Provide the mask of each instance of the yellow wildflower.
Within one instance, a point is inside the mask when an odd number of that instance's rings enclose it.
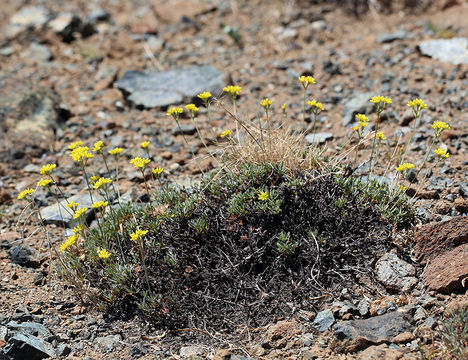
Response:
[[[383,103],[384,105],[391,104],[392,102],[392,100],[390,98],[382,96],[373,96],[370,101],[372,103],[378,104]]]
[[[81,141],[75,141],[77,142],[73,142],[67,147],[71,150],[73,150],[77,148],[82,146],[83,144],[83,142]]]
[[[263,108],[268,109],[269,109],[273,102],[273,100],[268,100],[270,99],[267,98],[263,99],[260,103]]]
[[[73,149],[71,154],[70,155],[73,159],[74,161],[79,162],[83,161],[84,159],[88,159],[94,157],[94,155],[93,154],[88,152],[90,148],[81,146]]]
[[[48,187],[49,185],[52,181],[53,180],[49,179],[42,178],[42,179],[38,181],[37,186],[38,187]]]
[[[162,168],[161,168],[157,167],[159,168],[154,168],[152,169],[152,173],[156,175],[161,175],[163,173],[164,169]]]
[[[170,109],[169,109],[166,115],[176,117],[178,117],[178,113],[179,114],[183,112],[183,109],[179,107],[174,107]]]
[[[115,148],[110,150],[107,152],[111,155],[113,155],[117,156],[121,154],[122,153],[124,149],[119,147],[117,147]]]
[[[102,177],[97,180],[93,187],[95,188],[93,189],[98,189],[102,186],[104,185],[104,187],[111,183],[113,181],[109,178],[106,178]]]
[[[311,84],[316,84],[316,80],[311,76],[301,76],[298,78],[305,90]]]
[[[207,91],[203,92],[197,95],[198,97],[199,98],[203,100],[204,101],[205,101],[211,97],[213,95],[209,92],[205,92]]]
[[[103,258],[104,259],[108,258],[111,254],[105,249],[100,249],[99,248],[98,253],[99,258]]]
[[[149,147],[150,143],[149,141],[145,141],[140,144],[140,145],[143,149],[147,149]]]
[[[131,158],[130,163],[134,165],[135,169],[137,169],[146,168],[146,167],[151,161],[150,159],[138,157],[136,157],[132,159]]]
[[[269,196],[268,192],[260,192],[258,195],[258,199],[262,201],[263,201],[267,200]]]
[[[313,111],[319,111],[317,110],[323,111],[324,109],[323,104],[319,102],[318,103],[315,99],[311,101],[307,101],[307,104],[315,110]]]
[[[369,118],[366,115],[362,114],[357,114],[355,117],[362,122],[369,122]]]
[[[379,141],[387,140],[386,139],[386,138],[383,131],[379,132],[377,132],[376,137]]]
[[[20,193],[19,193],[17,198],[21,200],[22,199],[35,192],[35,190],[31,188],[28,188],[26,189]]]
[[[221,139],[222,138],[228,137],[231,133],[231,130],[224,130],[220,135]]]
[[[53,170],[54,169],[56,168],[56,164],[45,164],[40,170],[40,174],[43,175],[51,175]]]
[[[99,181],[100,176],[98,175],[93,175],[95,176],[91,176],[90,179],[91,183],[94,184],[98,179]]]
[[[68,203],[67,202],[66,207],[73,209],[71,210],[76,210],[79,205],[79,203],[72,201]]]
[[[92,208],[97,209],[102,208],[106,208],[104,207],[108,206],[108,202],[106,201],[99,201],[97,202],[96,202],[92,204]]]
[[[133,233],[130,234],[131,237],[131,241],[135,241],[141,238],[147,234],[148,232],[148,230],[141,230],[139,229]]]
[[[79,237],[79,234],[76,233],[76,234],[69,236],[66,241],[62,243],[59,249],[60,252],[62,252],[72,245],[74,245]]]
[[[449,157],[449,153],[448,153],[446,148],[442,147],[437,148],[439,149],[434,150],[434,153],[438,155],[439,157],[439,159],[444,159]]]
[[[415,167],[415,165],[411,163],[403,163],[401,164],[397,167],[396,168],[397,171],[401,172],[411,169]]]
[[[284,103],[281,107],[282,110],[285,110],[286,108],[286,103]]]
[[[184,107],[192,113],[192,114],[200,110],[199,109],[195,104],[189,104]]]
[[[402,185],[398,185],[398,186],[402,192],[405,192],[407,189],[408,188]]]
[[[450,126],[446,123],[442,121],[436,121],[432,124],[432,128],[437,131],[436,132],[436,133],[439,132],[439,134],[444,130],[449,130],[450,128]]]
[[[230,95],[232,96],[238,96],[240,93],[242,89],[240,86],[236,86],[230,85],[223,88],[223,90],[224,92],[232,94]]]
[[[414,99],[408,102],[407,105],[409,107],[417,108],[418,109],[427,109],[427,106],[422,99],[416,98],[418,99]]]
[[[82,224],[75,226],[72,230],[75,234],[83,232],[86,228],[86,225]]]
[[[76,210],[74,216],[73,214],[73,219],[77,219],[83,215],[88,209],[88,207],[84,207]]]

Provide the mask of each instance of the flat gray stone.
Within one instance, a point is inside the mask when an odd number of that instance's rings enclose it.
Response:
[[[365,114],[371,112],[373,108],[374,104],[370,103],[370,99],[375,94],[368,92],[370,93],[358,93],[344,105],[344,108],[342,124],[344,126],[348,126],[356,122],[355,117],[356,114],[361,113]]]
[[[64,200],[59,203],[56,203],[40,210],[41,215],[44,220],[45,224],[50,224],[65,225],[65,227],[71,228],[78,224],[77,220],[73,219],[73,213],[70,209],[66,207],[67,201]],[[84,207],[88,207],[89,209],[86,214],[88,220],[92,212],[91,208],[92,202],[89,193],[81,194],[73,196],[68,199],[68,203],[73,201],[78,203],[80,208]],[[94,203],[105,199],[97,193],[93,193],[93,197]]]
[[[414,266],[402,260],[395,254],[391,253],[384,254],[377,262],[376,265],[377,279],[389,290],[400,292],[406,292],[412,289],[418,282],[417,278],[415,277],[416,273]]]
[[[419,49],[422,54],[444,62],[449,62],[456,65],[461,64],[468,64],[468,38],[454,38],[450,39],[438,39],[421,42],[418,46]]]
[[[208,91],[215,95],[221,92],[225,84],[223,78],[223,74],[210,66],[192,66],[187,68],[168,70],[170,71],[158,72],[153,70],[144,72],[138,71],[127,71],[121,79],[116,82],[115,86],[124,92],[127,96],[127,100],[135,106],[139,108],[149,108],[166,106],[180,103],[185,100],[189,100],[204,91]]]
[[[376,39],[378,43],[390,43],[397,40],[405,40],[409,38],[411,34],[407,31],[402,29],[403,30],[397,30],[396,32],[392,33],[386,33],[378,34]]]
[[[6,325],[11,331],[18,332],[27,333],[34,336],[38,336],[42,338],[46,338],[52,336],[52,333],[43,325],[39,323],[31,322],[25,322],[19,323],[15,321],[11,321]]]
[[[317,144],[323,144],[327,142],[328,141],[333,139],[333,134],[331,133],[315,133],[313,134],[309,134],[305,136],[305,140],[307,143],[312,145]]]
[[[40,63],[49,61],[53,58],[53,54],[52,53],[47,46],[34,42],[32,43],[31,43],[26,53],[26,57],[30,58]]]
[[[190,345],[192,346],[184,346],[180,348],[179,355],[184,358],[198,357],[204,354],[204,350],[203,347],[194,345]]]
[[[318,313],[315,318],[312,325],[318,330],[318,331],[323,332],[327,330],[332,326],[335,321],[335,319],[333,313],[331,309],[327,309]]]
[[[17,333],[11,337],[8,341],[7,345],[3,348],[3,352],[8,358],[15,359],[19,359],[38,360],[48,358],[55,358],[55,350],[51,344],[43,340],[29,334],[25,333]]]
[[[97,346],[105,351],[109,352],[113,350],[114,350],[115,347],[119,345],[119,344],[122,339],[121,335],[117,334],[113,335],[109,335],[101,337],[96,337],[94,341],[94,342]]]
[[[30,27],[39,27],[45,24],[50,18],[50,14],[49,10],[44,7],[40,6],[28,6],[23,8],[18,12],[11,17],[10,22],[13,25],[20,26],[25,28]]]

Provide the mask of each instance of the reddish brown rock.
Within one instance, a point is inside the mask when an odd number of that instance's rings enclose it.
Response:
[[[468,287],[468,244],[463,244],[432,259],[428,262],[423,274],[423,280],[426,287],[436,291],[446,293],[466,288]]]
[[[393,349],[388,348],[388,346],[384,345],[378,346],[372,346],[361,352],[358,356],[358,360],[399,360],[404,356],[404,352]]]
[[[468,213],[468,199],[464,199],[460,197],[456,199],[455,200],[455,204],[454,206],[456,210],[460,213]]]
[[[415,254],[422,264],[426,264],[431,259],[462,244],[468,243],[468,217],[459,216],[440,223],[433,223],[425,225],[415,232],[414,239],[416,243]]]

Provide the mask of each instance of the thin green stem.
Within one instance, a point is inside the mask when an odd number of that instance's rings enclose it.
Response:
[[[381,111],[377,111],[377,118],[376,127],[374,133],[373,141],[370,159],[370,169],[369,173],[371,176],[373,169],[373,156],[374,156],[376,140],[378,129],[380,122],[380,117]]]

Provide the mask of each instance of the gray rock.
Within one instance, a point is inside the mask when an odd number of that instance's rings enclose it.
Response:
[[[128,95],[126,99],[139,108],[150,108],[170,105],[180,103],[185,99],[188,100],[194,97],[201,92],[206,91],[216,94],[220,92],[224,85],[223,74],[210,66],[192,66],[181,69],[176,69],[163,72],[149,71],[145,72],[135,71],[127,71],[124,76],[114,85]]]
[[[178,135],[182,134],[187,135],[192,135],[196,133],[196,128],[194,125],[190,124],[180,124],[180,126],[175,126],[172,131],[173,136],[174,135]]]
[[[231,354],[230,360],[254,360],[254,359],[250,357],[246,357],[234,354],[232,356]]]
[[[52,224],[63,225],[67,227],[71,228],[78,224],[77,220],[73,219],[73,213],[70,209],[66,207],[67,201],[64,200],[59,203],[56,203],[40,210],[41,215],[44,220],[45,224]],[[80,194],[73,196],[68,199],[68,203],[73,201],[79,203],[79,208],[86,207],[90,209],[93,202],[90,197],[91,196],[87,193],[83,194]],[[93,197],[94,202],[104,200],[104,198],[94,192]],[[87,221],[89,220],[92,214],[92,210],[88,210],[86,214]]]
[[[335,321],[335,319],[333,313],[331,309],[326,309],[326,310],[319,312],[315,318],[313,322],[312,326],[318,330],[318,331],[323,332],[327,330],[332,326]]]
[[[11,248],[10,251],[10,260],[14,263],[26,267],[37,268],[40,266],[40,262],[37,257],[35,250],[27,246],[23,245],[19,245]]]
[[[358,308],[359,314],[364,317],[365,315],[366,317],[369,313],[369,310],[368,303],[366,299],[361,299],[363,300],[360,300],[357,306]]]
[[[350,100],[345,104],[342,123],[343,126],[348,126],[355,122],[356,122],[355,117],[356,114],[361,113],[365,114],[371,112],[373,108],[373,104],[369,102],[371,98],[374,94],[369,92],[370,93],[358,93]]]
[[[50,14],[49,10],[44,7],[40,6],[28,6],[23,8],[18,12],[12,16],[10,20],[10,24],[16,26],[20,26],[24,28],[33,27],[38,28],[42,26],[50,20]]]
[[[23,169],[25,172],[30,173],[35,173],[39,174],[40,170],[40,167],[38,165],[32,164],[27,164]]]
[[[384,255],[377,261],[376,266],[377,278],[388,290],[402,292],[406,292],[412,289],[418,282],[417,278],[415,277],[416,273],[415,267],[402,260],[396,255],[392,253],[388,253]]]
[[[26,53],[26,57],[30,58],[40,63],[46,62],[52,59],[53,58],[53,54],[52,53],[47,46],[34,42],[30,44],[29,48]]]
[[[9,332],[8,328],[4,326],[0,325],[0,340],[6,341],[8,340]]]
[[[312,145],[319,144],[323,144],[328,141],[333,139],[333,134],[331,133],[315,133],[313,134],[309,134],[305,136],[305,140],[308,144]]]
[[[13,47],[9,46],[7,46],[0,49],[0,55],[3,56],[7,56],[7,57],[13,54],[14,52],[14,51]]]
[[[164,41],[158,37],[154,35],[150,35],[147,39],[147,44],[149,48],[153,53],[157,53],[163,49],[164,45]]]
[[[413,316],[413,320],[416,321],[422,320],[426,318],[426,313],[424,309],[420,306],[418,306]]]
[[[31,335],[24,333],[17,333],[11,337],[8,341],[7,345],[3,349],[3,353],[6,355],[7,359],[19,359],[38,360],[47,358],[51,358],[55,357],[55,350],[51,344],[43,340]]]
[[[335,340],[332,345],[337,351],[341,351],[352,352],[360,350],[374,344],[390,343],[395,336],[402,333],[412,331],[412,327],[407,319],[407,315],[399,311],[397,311],[363,320],[339,321],[334,327]]]
[[[60,13],[56,18],[49,22],[48,26],[57,34],[61,36],[65,41],[71,41],[74,37],[73,32],[80,32],[82,28],[82,21],[77,15],[70,13]]]
[[[449,62],[456,65],[461,64],[468,64],[468,38],[454,38],[450,39],[435,39],[422,42],[417,46],[422,54],[444,62]]]
[[[95,9],[89,13],[87,19],[89,23],[94,24],[101,21],[106,21],[110,19],[110,12],[109,14],[106,10],[100,9]]]
[[[18,332],[27,333],[34,336],[38,336],[44,339],[47,339],[53,335],[44,325],[34,322],[27,322],[19,323],[15,321],[11,321],[6,325],[11,331]]]
[[[101,337],[97,337],[94,339],[94,343],[99,347],[105,351],[109,352],[113,350],[120,342],[122,340],[121,335],[117,334],[113,335],[109,335]]]
[[[377,35],[376,39],[378,43],[390,43],[397,40],[405,40],[409,38],[411,34],[407,31],[402,29],[397,31],[393,33],[384,33]]]
[[[70,354],[71,350],[71,349],[68,345],[64,344],[59,344],[56,349],[56,355],[59,356],[66,356]]]
[[[205,351],[204,352],[203,347],[194,345],[190,345],[192,346],[184,346],[180,348],[179,355],[186,358],[190,358],[199,356],[203,355]]]

